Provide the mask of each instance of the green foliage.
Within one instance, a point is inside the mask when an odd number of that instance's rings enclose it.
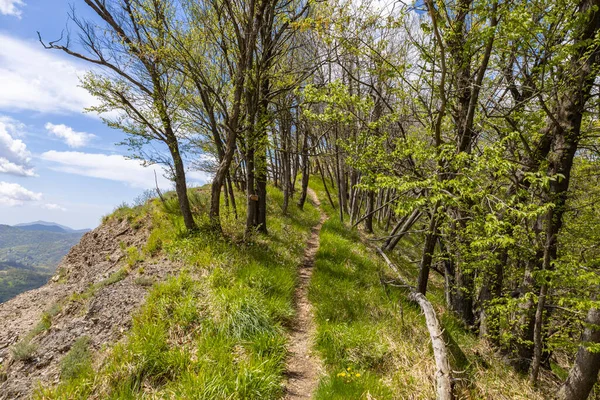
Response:
[[[391,378],[397,368],[391,337],[397,337],[407,322],[399,320],[396,303],[401,300],[398,292],[388,293],[380,281],[380,275],[383,271],[382,263],[375,255],[367,251],[359,244],[360,240],[355,233],[349,232],[337,218],[330,218],[323,226],[309,293],[309,298],[315,307],[315,320],[317,325],[316,346],[323,358],[327,374],[321,379],[315,398],[320,399],[359,399],[371,396],[380,399],[394,399],[392,388],[384,383],[383,377]],[[403,393],[410,397],[410,387],[405,387],[395,394],[401,397]],[[419,316],[414,310],[410,316],[418,327]],[[322,203],[329,213],[334,211]],[[405,357],[412,357],[412,351]]]
[[[32,340],[38,335],[48,330],[52,325],[52,320],[62,309],[62,303],[55,303],[46,311],[42,313],[41,319],[27,335],[22,339],[11,349],[11,353],[14,359],[19,360],[26,361],[30,359],[38,348],[36,344],[32,343]]]
[[[127,269],[123,268],[111,274],[107,279],[106,279],[98,283],[96,286],[97,289],[103,287],[111,285],[120,281],[124,279],[128,274],[129,273]]]
[[[147,240],[143,248],[143,252],[150,256],[154,256],[159,253],[162,249],[162,239],[160,235],[160,230],[153,230]]]
[[[69,301],[81,303],[85,303],[89,299],[94,296],[94,295],[98,290],[110,285],[114,284],[124,279],[129,273],[128,268],[121,268],[113,273],[107,278],[101,281],[94,284],[90,284],[84,291],[80,292],[75,292],[69,297]]]
[[[147,214],[147,212],[151,206],[151,203],[147,202],[140,204],[131,206],[124,202],[115,208],[112,213],[103,217],[101,222],[105,223],[112,219],[121,222],[125,220],[130,223],[133,229],[139,229],[142,225],[143,220]]]
[[[52,275],[51,271],[43,269],[34,269],[26,267],[13,268],[14,263],[4,263],[0,262],[0,302],[6,301],[25,291],[37,288],[45,284]]]
[[[80,378],[85,375],[90,375],[93,371],[91,365],[92,358],[91,357],[91,353],[89,348],[90,344],[90,338],[87,336],[82,336],[76,340],[69,351],[61,361],[61,379],[64,381],[71,381]]]
[[[140,276],[136,278],[134,282],[137,284],[141,286],[148,287],[153,285],[155,281],[151,278],[142,276]]]
[[[314,398],[321,399],[393,399],[400,398],[429,399],[436,396],[431,380],[434,369],[434,363],[429,334],[419,307],[407,301],[407,291],[384,283],[394,281],[395,275],[374,251],[364,245],[358,233],[351,230],[336,218],[330,217],[323,226],[309,293],[314,309],[317,332],[315,345],[324,362],[326,372],[320,382]],[[532,390],[527,381],[510,370],[487,346],[487,342],[478,340],[453,314],[444,311],[444,281],[432,276],[428,296],[440,314],[450,355],[451,365],[458,379],[454,389],[458,398],[485,398],[543,399],[543,395]],[[419,270],[407,260],[418,256],[419,248],[414,246],[415,237],[406,237],[401,244],[406,254],[402,256],[390,255],[408,279],[416,279]],[[325,196],[324,189],[319,179],[310,183],[322,200]],[[322,201],[322,206],[330,216],[337,214],[328,203]]]
[[[133,268],[135,266],[140,262],[144,260],[140,252],[137,247],[133,246],[131,246],[126,249],[126,262],[129,268]]]

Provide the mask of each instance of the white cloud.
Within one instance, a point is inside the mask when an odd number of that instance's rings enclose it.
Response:
[[[67,211],[67,209],[57,204],[51,203],[46,203],[41,205],[42,208],[49,210]]]
[[[83,76],[89,68],[83,64],[69,59],[56,50],[46,50],[36,41],[25,41],[6,34],[0,33],[0,99],[0,109],[23,111],[21,110],[49,113],[79,113],[86,107],[96,104],[95,98],[84,89],[79,86],[79,76]],[[0,6],[7,4],[5,0],[0,0]]]
[[[133,187],[147,189],[155,188],[155,170],[158,180],[159,186],[164,189],[172,187],[172,182],[163,176],[163,171],[161,167],[157,165],[146,167],[142,166],[139,161],[128,159],[120,155],[114,155],[98,154],[78,152],[62,152],[51,150],[42,154],[40,158],[54,164],[51,169],[61,172],[115,181],[123,182]],[[208,175],[205,174],[193,173],[193,177],[190,182],[203,183],[208,182]]]
[[[26,4],[21,0],[0,0],[0,14],[15,16],[19,18],[21,17],[21,11],[18,7]]]
[[[11,183],[5,182],[0,181],[0,205],[13,206],[21,205],[26,202],[30,202],[39,201],[42,199],[42,194],[33,192],[15,183]]]
[[[76,148],[82,147],[88,144],[92,139],[96,138],[96,136],[85,132],[81,132],[75,131],[70,127],[63,124],[56,125],[51,123],[47,123],[45,127],[51,134],[64,140],[64,141],[69,147]]]
[[[22,136],[24,125],[10,118],[0,116],[0,173],[4,173],[22,176],[35,176],[33,169],[30,165],[31,154],[27,149],[26,145],[21,139],[15,139],[15,137]]]

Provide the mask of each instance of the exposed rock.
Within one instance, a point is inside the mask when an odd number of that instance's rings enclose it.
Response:
[[[78,244],[73,247],[58,267],[56,275],[44,287],[24,293],[0,305],[0,399],[17,399],[28,398],[39,385],[54,385],[60,380],[60,362],[76,340],[83,335],[89,336],[92,349],[100,352],[104,345],[116,343],[131,326],[132,315],[143,302],[150,287],[136,283],[143,266],[143,275],[159,281],[178,270],[178,266],[163,257],[141,261],[120,281],[106,285],[101,283],[127,266],[125,248],[132,246],[142,249],[150,232],[149,222],[136,230],[125,220],[121,222],[111,219],[93,231],[86,233]],[[29,361],[14,360],[10,349],[19,341],[26,337],[42,319],[43,313],[53,309],[60,304],[60,311],[52,317],[52,323],[49,329],[36,335],[31,342],[37,346],[35,353]],[[89,289],[95,284],[95,290]],[[97,354],[100,359],[104,354]]]

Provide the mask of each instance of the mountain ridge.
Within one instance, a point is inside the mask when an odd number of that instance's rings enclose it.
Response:
[[[28,230],[38,230],[55,232],[76,233],[84,233],[92,230],[88,228],[80,229],[74,229],[70,227],[53,222],[46,221],[40,220],[12,225],[12,227]]]

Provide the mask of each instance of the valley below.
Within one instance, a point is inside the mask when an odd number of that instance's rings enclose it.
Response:
[[[55,224],[39,222],[18,226],[0,225],[0,303],[8,300],[25,291],[37,288],[45,284],[55,272],[58,265],[62,259],[74,245],[78,243],[82,236],[87,230],[78,231]]]

